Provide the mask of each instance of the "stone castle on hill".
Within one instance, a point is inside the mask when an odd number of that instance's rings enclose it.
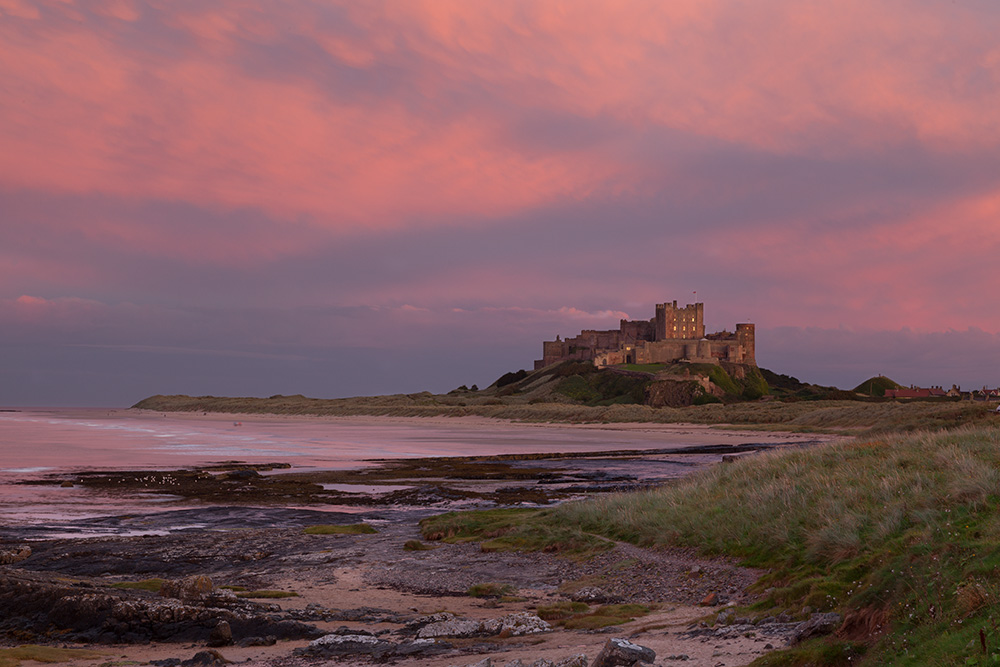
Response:
[[[699,363],[717,363],[721,361],[755,365],[755,325],[751,323],[737,324],[735,333],[724,331],[705,335],[704,316],[704,303],[689,304],[680,309],[675,301],[656,305],[653,319],[636,321],[621,320],[619,330],[584,330],[577,337],[543,342],[543,359],[535,361],[535,369],[564,360],[592,361],[597,368],[629,363],[638,364],[684,362]]]

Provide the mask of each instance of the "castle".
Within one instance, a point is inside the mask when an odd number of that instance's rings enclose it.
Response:
[[[597,368],[628,363],[637,364],[682,362],[707,363],[727,362],[755,365],[755,325],[751,323],[737,324],[735,333],[724,331],[706,335],[704,323],[704,303],[689,304],[680,309],[675,301],[656,305],[653,319],[636,321],[621,320],[619,330],[584,330],[577,337],[543,342],[543,359],[535,361],[535,370],[563,360],[592,361]]]

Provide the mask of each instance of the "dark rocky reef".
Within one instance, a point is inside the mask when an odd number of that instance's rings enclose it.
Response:
[[[172,590],[183,597],[167,597],[145,591],[110,588],[86,581],[64,582],[46,576],[19,570],[0,571],[0,607],[5,611],[0,620],[0,635],[17,642],[38,642],[57,637],[63,641],[109,644],[115,643],[182,642],[219,643],[220,625],[228,624],[229,642],[254,638],[299,639],[320,637],[323,633],[314,626],[303,622],[283,619],[275,613],[279,608],[237,598],[229,592],[215,589],[204,576],[199,587],[181,583]]]

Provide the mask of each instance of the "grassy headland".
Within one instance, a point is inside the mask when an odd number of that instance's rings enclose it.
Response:
[[[532,372],[509,373],[484,390],[460,388],[445,394],[420,393],[338,399],[322,399],[277,395],[270,398],[158,395],[139,401],[134,408],[163,411],[332,416],[455,417],[476,416],[526,422],[601,423],[669,423],[730,424],[745,428],[797,431],[865,433],[944,428],[986,421],[992,417],[986,404],[945,400],[898,402],[809,384],[762,369],[750,368],[749,372],[708,365],[645,365],[598,371],[590,365],[569,362]],[[709,379],[712,392],[706,392],[698,381],[699,376]]]
[[[582,556],[605,548],[609,539],[647,546],[693,546],[707,553],[730,555],[771,572],[755,586],[761,598],[747,613],[765,616],[785,611],[800,617],[802,608],[839,611],[846,620],[838,636],[818,640],[760,659],[759,665],[971,665],[1000,663],[1000,427],[984,425],[930,433],[898,434],[787,452],[763,454],[716,467],[657,490],[615,495],[534,511],[516,510],[444,515],[423,521],[425,538],[482,540],[487,549],[544,549]]]

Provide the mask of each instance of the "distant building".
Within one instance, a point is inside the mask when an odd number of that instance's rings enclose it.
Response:
[[[689,304],[680,309],[675,301],[655,305],[655,316],[649,320],[631,321],[621,319],[619,330],[585,330],[575,337],[562,340],[557,336],[555,340],[543,342],[543,358],[534,362],[535,369],[565,360],[592,361],[597,368],[627,363],[643,364],[654,363],[668,363],[680,361],[714,363],[721,361],[755,365],[755,325],[751,323],[737,324],[735,333],[725,331],[705,335],[703,303]]]
[[[982,389],[970,391],[970,397],[972,400],[983,401],[991,401],[1000,400],[1000,388],[994,389],[990,389],[984,386]]]

